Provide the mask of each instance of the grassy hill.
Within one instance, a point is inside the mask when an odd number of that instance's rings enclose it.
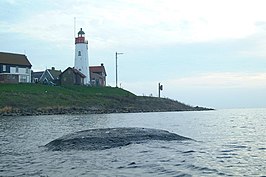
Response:
[[[143,97],[137,96],[123,89],[110,87],[97,87],[75,86],[69,86],[65,87],[57,86],[51,86],[35,84],[0,84],[0,115],[28,115],[51,114],[69,114],[73,113],[77,114],[90,113],[101,113],[124,112],[141,112],[164,111],[183,111],[206,110],[205,108],[193,107],[169,99],[150,97]]]

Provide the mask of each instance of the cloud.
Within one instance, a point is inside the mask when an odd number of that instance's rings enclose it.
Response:
[[[16,0],[3,0],[6,2],[12,5],[13,5],[17,3]]]
[[[12,32],[18,33],[40,40],[45,40],[51,42],[56,42],[62,44],[71,43],[73,39],[73,19],[77,16],[77,27],[83,27],[94,48],[100,48],[122,46],[146,46],[170,44],[175,43],[202,42],[217,40],[235,39],[244,38],[256,33],[258,30],[257,22],[266,22],[266,15],[263,8],[266,1],[258,0],[254,1],[248,0],[243,2],[239,0],[231,1],[227,0],[221,1],[204,0],[200,1],[194,0],[183,1],[179,0],[149,0],[145,1],[137,0],[96,1],[91,1],[79,0],[81,1],[68,0],[63,3],[59,2],[47,1],[48,9],[42,8],[40,12],[33,11],[34,15],[29,13],[23,20],[9,25]],[[38,2],[31,1],[36,6],[38,6]],[[12,0],[13,4],[19,1]]]
[[[193,90],[195,91],[199,89],[201,90],[206,89],[204,90],[227,89],[257,89],[266,88],[266,73],[234,73],[226,72],[224,73],[207,73],[199,75],[192,76],[172,79],[167,79],[162,82],[157,80],[152,81],[140,82],[131,82],[123,83],[122,86],[129,90],[130,90],[139,95],[151,95],[149,94],[157,95],[158,90],[157,90],[159,82],[164,85],[164,94],[170,93],[172,94],[178,91],[183,90],[181,91],[188,90]]]
[[[242,41],[243,44],[245,44],[245,47],[241,50],[240,50],[236,53],[241,57],[259,58],[265,59],[266,57],[266,49],[265,51],[266,45],[266,30],[264,26],[258,25],[258,28],[260,28],[260,31],[257,33],[243,40]]]
[[[266,88],[266,73],[231,73],[227,72],[229,73],[210,73],[202,74],[198,76],[187,77],[170,80],[166,80],[165,84],[168,85],[179,87],[203,88],[256,88]]]
[[[10,25],[9,28],[9,32],[17,33],[22,34],[27,37],[32,39],[46,41],[50,42],[57,43],[60,45],[64,45],[64,43],[72,40],[73,42],[73,28],[71,29],[70,30],[68,22],[72,22],[73,17],[72,19],[69,15],[67,15],[60,11],[46,11],[46,12],[39,14],[34,15],[34,17],[19,22],[14,25]]]

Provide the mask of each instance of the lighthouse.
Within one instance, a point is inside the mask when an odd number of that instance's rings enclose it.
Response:
[[[84,84],[88,85],[89,83],[90,85],[90,76],[89,69],[88,52],[88,42],[89,41],[85,40],[85,34],[83,30],[82,31],[82,27],[78,33],[78,37],[75,38],[75,61],[74,68],[76,69],[86,76],[86,77],[84,80]]]

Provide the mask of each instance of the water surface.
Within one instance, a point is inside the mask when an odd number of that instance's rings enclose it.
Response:
[[[223,110],[200,112],[145,113],[123,114],[89,115],[67,115],[45,116],[13,117],[0,117],[0,176],[266,176],[266,109],[239,109],[237,110]],[[140,144],[133,144],[123,147],[104,150],[88,151],[49,151],[43,146],[49,142],[68,133],[95,128],[111,128],[115,127],[139,127],[163,129],[184,136],[197,140],[180,142],[176,141],[167,142],[165,141],[152,141]]]

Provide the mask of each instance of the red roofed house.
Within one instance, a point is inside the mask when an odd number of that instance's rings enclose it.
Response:
[[[31,83],[31,69],[32,65],[24,54],[20,54],[8,53],[0,52],[0,83]]]
[[[106,86],[106,76],[107,76],[104,65],[103,64],[102,62],[101,66],[91,66],[89,67],[90,75],[91,85],[94,86]]]

